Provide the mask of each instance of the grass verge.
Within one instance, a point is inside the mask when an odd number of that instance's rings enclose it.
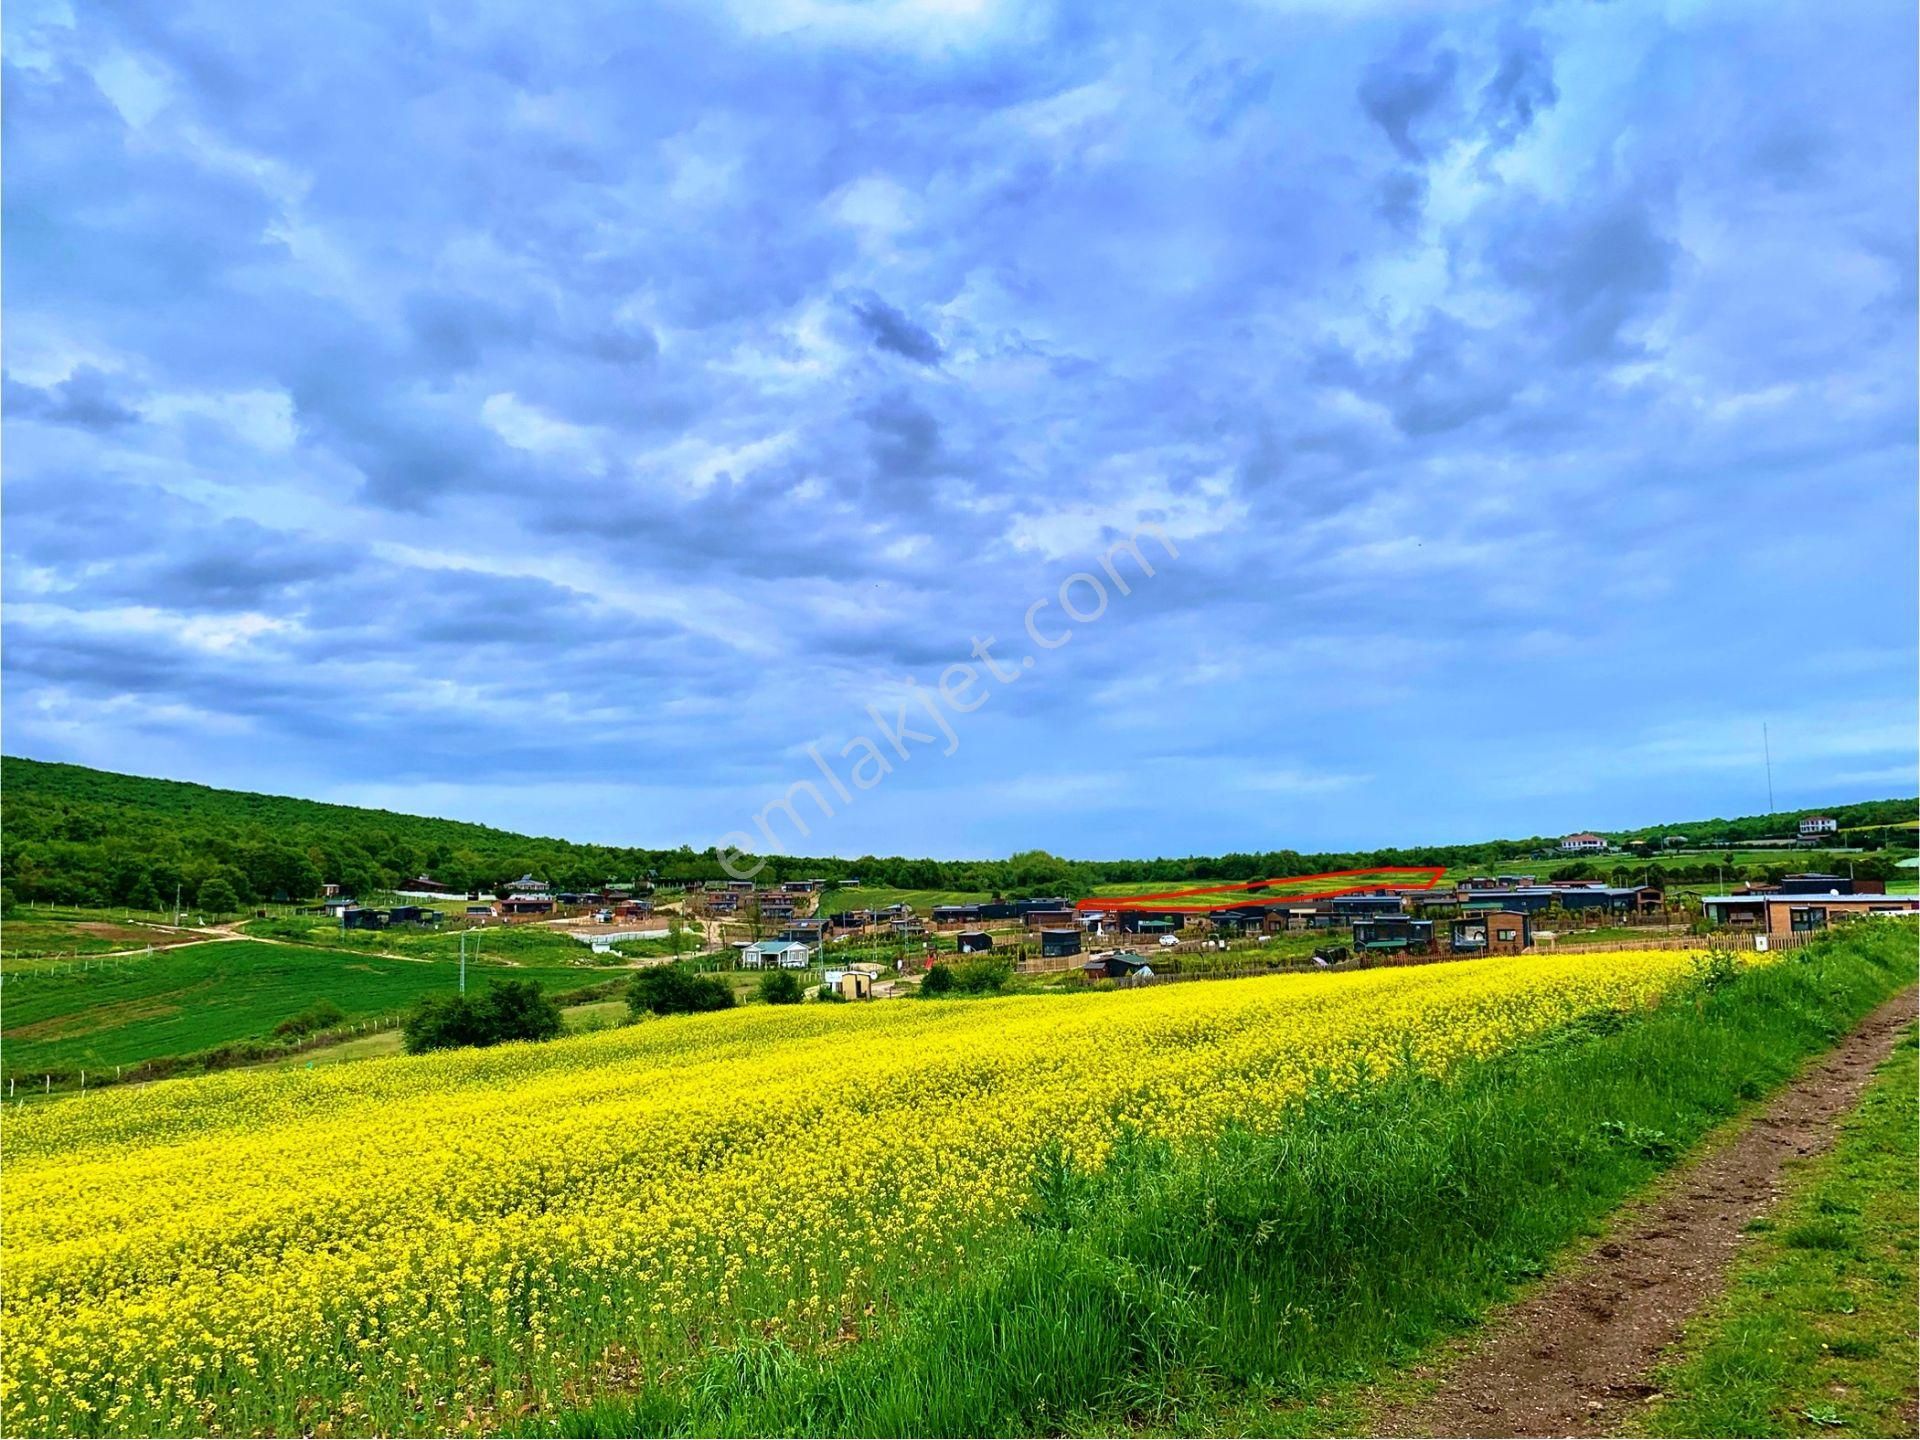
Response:
[[[1642,1420],[1637,1433],[1662,1436],[1885,1435],[1914,1433],[1915,1378],[1920,1362],[1915,1326],[1920,1160],[1920,1042],[1910,1030],[1854,1113],[1845,1121],[1835,1148],[1800,1169],[1785,1200],[1748,1243],[1725,1296],[1693,1325],[1657,1378],[1665,1400]]]
[[[1605,1018],[1439,1080],[1398,1079],[1357,1095],[1331,1093],[1307,1104],[1276,1134],[1231,1133],[1201,1151],[1129,1143],[1100,1174],[1045,1166],[1022,1228],[956,1286],[904,1293],[868,1332],[826,1356],[755,1343],[715,1354],[676,1382],[545,1418],[541,1430],[567,1434],[739,1434],[950,1435],[1126,1431],[1304,1433],[1355,1428],[1355,1412],[1315,1401],[1352,1392],[1479,1317],[1721,1121],[1774,1088],[1915,975],[1912,929],[1861,925],[1762,969],[1717,975],[1638,1019]]]

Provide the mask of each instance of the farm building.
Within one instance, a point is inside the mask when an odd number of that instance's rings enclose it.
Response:
[[[1329,911],[1336,923],[1342,923],[1366,916],[1402,914],[1405,909],[1405,898],[1402,892],[1381,890],[1370,893],[1332,896],[1329,903]]]
[[[881,972],[878,966],[867,964],[855,964],[823,971],[823,987],[848,1000],[868,1000],[873,998],[874,986]]]
[[[805,969],[809,967],[813,952],[811,947],[802,942],[787,940],[761,940],[748,945],[741,951],[740,964],[747,969]]]
[[[552,913],[555,903],[552,897],[514,893],[497,902],[497,913],[503,917],[546,915]]]
[[[1826,929],[1837,919],[1875,914],[1920,914],[1920,899],[1900,896],[1758,892],[1741,895],[1702,896],[1703,915],[1713,923],[1746,928],[1770,934],[1806,933]]]
[[[1357,948],[1370,951],[1401,951],[1424,954],[1434,948],[1434,920],[1416,919],[1402,915],[1357,918],[1353,924],[1353,941]]]
[[[961,931],[956,937],[956,947],[959,954],[969,954],[989,952],[993,949],[993,938],[984,931]]]
[[[1146,934],[1163,934],[1172,933],[1184,927],[1188,918],[1186,913],[1178,911],[1150,911],[1125,909],[1118,912],[1119,928],[1123,933]]]
[[[1070,905],[1056,908],[1035,908],[1025,911],[1022,917],[1025,927],[1030,930],[1057,928],[1078,924],[1077,913]]]
[[[1042,957],[1062,957],[1081,953],[1081,933],[1077,927],[1043,929],[1039,931]]]
[[[398,895],[409,898],[464,898],[465,892],[440,883],[423,874],[407,881],[403,887],[394,892]]]
[[[1115,951],[1090,958],[1078,967],[1087,980],[1118,979],[1136,977],[1152,977],[1154,973],[1146,957],[1127,951]]]
[[[957,924],[976,924],[983,918],[981,913],[982,907],[977,904],[950,904],[933,906],[930,918],[935,927]]]
[[[1456,953],[1504,955],[1521,953],[1532,942],[1531,921],[1524,912],[1506,910],[1475,911],[1451,924],[1449,948]]]
[[[1757,887],[1749,885],[1749,889],[1765,888],[1784,894],[1817,894],[1860,895],[1885,893],[1885,881],[1858,879],[1853,877],[1819,873],[1800,873],[1785,875],[1777,886]]]
[[[1468,912],[1485,909],[1515,910],[1536,914],[1556,907],[1569,912],[1603,910],[1614,914],[1649,913],[1659,909],[1663,896],[1658,887],[1619,887],[1582,883],[1475,890],[1461,895],[1463,908]]]
[[[780,939],[815,945],[823,943],[833,928],[830,919],[817,917],[791,920],[781,930]]]

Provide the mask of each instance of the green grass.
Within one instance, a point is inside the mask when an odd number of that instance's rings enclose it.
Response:
[[[1685,994],[1637,1019],[1594,1022],[1460,1072],[1447,1083],[1402,1077],[1366,1093],[1316,1097],[1274,1134],[1231,1133],[1213,1147],[1177,1153],[1149,1143],[1123,1144],[1104,1171],[1091,1175],[1060,1162],[1044,1168],[1023,1225],[954,1285],[906,1290],[869,1341],[822,1357],[759,1342],[715,1354],[682,1381],[563,1414],[548,1427],[566,1434],[734,1434],[1317,1433],[1368,1428],[1354,1397],[1505,1298],[1721,1121],[1785,1081],[1805,1057],[1826,1049],[1873,1005],[1915,977],[1911,927],[1858,928],[1718,987]]]
[[[461,930],[396,927],[377,931],[343,930],[338,921],[321,916],[297,915],[245,921],[239,928],[248,936],[307,945],[399,955],[419,959],[457,961],[462,949]],[[464,930],[466,950],[470,963],[476,955],[508,963],[564,965],[595,960],[591,947],[558,929],[540,924],[492,924]],[[671,937],[621,942],[617,951],[627,957],[651,957],[672,953]],[[681,941],[683,951],[690,953],[699,942],[697,935],[688,932]],[[633,921],[634,929],[662,928],[665,921]]]
[[[1915,1325],[1920,1161],[1920,1050],[1911,1029],[1843,1128],[1834,1149],[1800,1168],[1785,1200],[1748,1243],[1726,1295],[1692,1326],[1658,1378],[1665,1400],[1642,1421],[1640,1432],[1653,1435],[1742,1436],[1914,1433],[1915,1376],[1920,1367]]]
[[[935,905],[985,903],[992,898],[988,893],[976,891],[921,889],[907,889],[863,886],[851,889],[837,889],[824,892],[819,898],[821,912],[829,914],[852,910],[881,909],[896,903],[904,903],[912,906],[923,920]]]
[[[5,959],[8,972],[29,967],[13,963],[30,959],[51,959],[92,956],[141,948],[191,942],[194,937],[112,911],[29,911],[21,908],[0,924],[0,959]]]
[[[306,947],[237,941],[186,945],[100,972],[9,975],[4,986],[4,1031],[0,1033],[0,1072],[13,1077],[61,1076],[85,1068],[96,1075],[162,1057],[180,1057],[270,1035],[275,1025],[322,999],[334,1002],[352,1022],[399,1015],[424,993],[454,989],[458,963],[426,962]],[[606,967],[512,964],[485,957],[468,965],[470,988],[495,975],[535,979],[554,991],[579,988],[609,979]]]

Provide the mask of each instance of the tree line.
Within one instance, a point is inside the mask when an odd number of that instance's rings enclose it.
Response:
[[[596,888],[612,881],[673,885],[726,878],[713,850],[599,846],[517,834],[482,825],[118,774],[7,756],[0,764],[7,813],[0,846],[7,900],[161,910],[180,898],[210,911],[314,896],[329,882],[357,895],[393,889],[422,874],[457,890],[491,889],[529,872],[562,890]],[[1238,881],[1377,866],[1478,866],[1510,863],[1516,855],[1538,855],[1545,874],[1562,874],[1587,862],[1557,862],[1557,838],[1534,836],[1467,844],[1332,852],[1267,851],[1150,859],[1072,860],[1034,849],[1001,859],[943,860],[906,857],[769,857],[762,881],[815,878],[889,888],[965,891],[1010,898],[1086,894],[1103,884]],[[1694,846],[1793,836],[1799,813],[1655,827],[1616,839],[1644,839],[1650,860],[1676,881],[1714,879],[1716,866],[1688,857],[1675,865],[1651,853],[1666,834],[1686,834]],[[1829,809],[1842,826],[1896,826],[1913,818],[1916,801],[1892,800]],[[1850,832],[1850,844],[1912,846],[1913,831]],[[1597,879],[1618,868],[1636,880],[1648,862],[1609,856],[1593,868]]]

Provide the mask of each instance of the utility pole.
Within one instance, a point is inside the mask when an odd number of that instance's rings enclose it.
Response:
[[[1768,815],[1775,813],[1775,805],[1774,792],[1771,772],[1770,749],[1770,740],[1767,723],[1763,721],[1763,752],[1765,757],[1768,793]]]
[[[465,992],[466,966],[466,931],[462,929],[460,936],[459,985],[459,993],[463,996]]]

